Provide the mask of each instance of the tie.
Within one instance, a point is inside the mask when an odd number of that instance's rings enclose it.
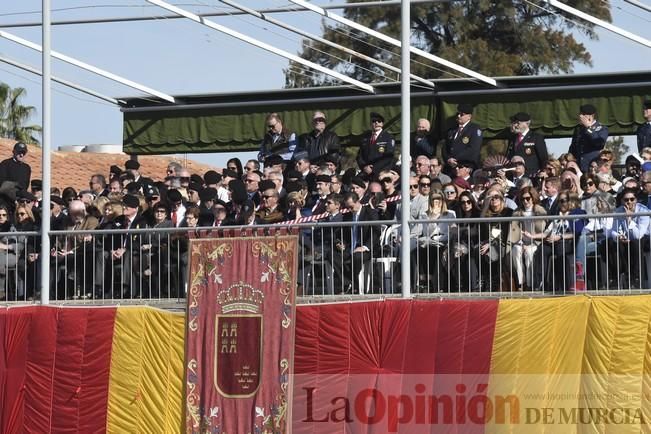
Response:
[[[516,145],[516,147],[519,147],[520,143],[521,144],[523,137],[524,136],[520,133],[518,133]]]
[[[374,145],[376,142],[377,136],[376,138],[376,133],[372,133],[371,139],[370,142],[371,145]]]
[[[463,128],[464,127],[460,126],[457,131],[456,136],[455,134],[455,139],[459,137],[460,137],[461,133],[462,135]]]
[[[175,211],[173,211],[171,216],[172,222],[174,226],[177,226],[177,212]]]

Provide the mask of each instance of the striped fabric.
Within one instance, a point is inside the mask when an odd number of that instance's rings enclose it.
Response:
[[[631,433],[647,432],[651,411],[651,296],[589,298],[579,296],[553,299],[440,301],[397,300],[298,306],[297,312],[293,414],[293,432],[328,433],[360,432],[369,433]],[[184,339],[185,315],[144,307],[70,308],[32,306],[0,309],[0,433],[34,432],[119,433],[179,433],[183,431]],[[449,403],[452,413],[431,414],[428,401],[432,396],[442,410]],[[380,410],[368,391],[384,396],[386,407]],[[374,419],[373,410],[385,412]]]

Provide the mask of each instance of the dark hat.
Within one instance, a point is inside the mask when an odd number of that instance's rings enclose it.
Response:
[[[13,152],[16,153],[21,153],[26,154],[28,151],[27,147],[24,143],[20,142],[16,142],[13,148]]]
[[[471,114],[473,113],[473,109],[474,107],[470,104],[464,103],[457,105],[457,113]]]
[[[366,185],[363,179],[357,176],[356,176],[351,179],[351,185],[356,185],[362,188],[366,188]]]
[[[18,190],[16,193],[16,200],[22,200],[20,199],[26,200],[33,201],[37,200],[35,196],[29,192],[25,190]]]
[[[213,200],[215,200],[217,196],[217,190],[211,187],[203,189],[199,192],[199,197],[201,201],[201,202],[205,202]]]
[[[276,186],[273,181],[269,180],[264,180],[259,182],[259,191],[263,192],[264,191],[270,189],[274,189],[277,187]]]
[[[279,155],[274,154],[266,158],[264,162],[265,167],[268,167],[278,165],[285,163],[284,159]]]
[[[217,205],[221,205],[222,206],[228,211],[228,204],[224,201],[220,199],[216,199],[214,202],[213,206]]]
[[[583,114],[592,115],[596,114],[597,111],[593,104],[585,104],[580,106],[580,113]]]
[[[190,177],[190,181],[193,182],[200,184],[198,185],[203,185],[204,180],[200,175],[196,174],[192,174]]]
[[[150,208],[154,210],[163,208],[167,214],[170,210],[170,207],[168,203],[163,201],[159,201]]]
[[[123,205],[124,205],[130,208],[138,208],[140,203],[137,197],[131,194],[127,194],[123,197],[122,201]]]
[[[150,198],[154,196],[160,196],[159,189],[155,186],[147,186],[149,187],[145,190],[144,194],[146,198]]]
[[[376,112],[371,112],[369,117],[371,122],[375,120],[380,120],[378,121],[384,122],[385,120],[385,118],[380,114]]]
[[[127,160],[125,163],[125,168],[128,170],[138,170],[140,166],[139,162],[135,160]]]
[[[204,175],[203,179],[206,185],[210,185],[219,183],[221,181],[222,177],[220,174],[213,170],[208,170]]]
[[[323,161],[333,163],[333,164],[338,165],[338,157],[337,159],[336,155],[330,154],[326,154],[324,158],[323,157]]]
[[[320,175],[316,176],[316,182],[320,182],[329,183],[331,182],[331,176],[325,175]]]
[[[111,165],[110,168],[110,173],[118,176],[122,174],[122,170],[119,166],[115,165]]]
[[[473,170],[475,169],[475,163],[471,161],[467,160],[462,160],[458,162],[457,166],[461,168],[469,168]]]
[[[230,169],[224,169],[223,172],[223,177],[238,178],[238,176],[236,172]]]
[[[125,188],[126,188],[127,192],[131,194],[136,193],[140,190],[141,186],[141,184],[137,182],[131,182],[127,184]]]
[[[516,122],[514,121],[525,122],[532,120],[529,114],[525,112],[519,112],[517,113],[511,117],[511,121]]]
[[[176,189],[175,189],[168,190],[167,196],[167,200],[171,203],[174,203],[182,201],[182,197],[181,193],[177,190]]]
[[[645,109],[651,109],[651,100],[645,100],[643,103],[644,110]]]
[[[42,180],[38,179],[33,179],[35,180],[31,180],[30,184],[32,192],[33,191],[41,191],[42,189]]]
[[[188,189],[194,191],[198,192],[202,190],[202,185],[203,184],[192,181],[189,184]]]
[[[643,163],[642,162],[641,158],[635,155],[630,155],[626,158],[625,163],[626,165],[633,164],[635,164],[639,166]]]
[[[242,181],[238,179],[234,179],[229,182],[229,188],[231,192],[231,199],[234,203],[238,204],[242,204],[247,200],[248,196],[245,185]]]
[[[293,158],[294,161],[298,161],[305,160],[309,161],[309,155],[307,151],[299,151],[294,153]]]
[[[50,201],[59,205],[60,206],[65,206],[65,201],[59,196],[55,195],[51,195],[50,197]]]

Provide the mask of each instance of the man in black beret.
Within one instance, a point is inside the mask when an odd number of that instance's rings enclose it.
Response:
[[[167,201],[170,206],[170,218],[172,222],[175,227],[179,227],[184,219],[186,209],[183,203],[183,199],[181,193],[176,189],[170,189],[167,193]]]
[[[326,198],[330,193],[331,175],[316,175],[316,193],[306,204],[306,208],[311,209],[311,215],[323,214],[326,210]]]
[[[136,181],[138,180],[140,176],[139,169],[140,165],[138,161],[129,159],[125,163],[125,170],[133,175],[134,180]]]
[[[370,115],[370,120],[371,130],[366,132],[362,138],[361,144],[358,152],[357,159],[358,166],[365,174],[370,176],[379,174],[383,170],[393,166],[395,147],[395,141],[392,135],[387,132],[384,128],[384,117],[378,113],[372,112]]]
[[[121,176],[123,171],[121,170],[119,166],[115,165],[111,165],[110,167],[109,176],[109,181],[115,178],[119,178]]]
[[[608,128],[597,121],[596,116],[597,112],[595,107],[591,104],[585,104],[580,107],[580,112],[578,117],[579,125],[575,128],[570,146],[568,152],[575,156],[579,164],[580,168],[584,173],[587,172],[591,161],[599,156],[600,152],[604,147],[608,138]]]
[[[19,189],[27,190],[30,186],[31,168],[24,160],[27,153],[27,147],[24,143],[18,142],[13,146],[13,156],[0,162],[0,186],[5,181],[12,181],[16,183]]]
[[[637,137],[638,153],[641,153],[642,149],[646,147],[651,147],[651,100],[646,100],[643,104],[643,115],[645,120],[643,124],[639,126],[636,133]]]
[[[51,195],[50,199],[51,203],[51,209],[50,226],[51,230],[66,230],[65,221],[66,215],[63,211],[65,208],[65,201],[59,196]]]
[[[548,150],[543,136],[530,130],[531,118],[529,114],[525,112],[519,112],[511,117],[511,132],[513,133],[509,141],[506,156],[511,161],[516,155],[524,159],[525,173],[528,177],[533,177],[544,165],[548,159]]]
[[[445,163],[445,168],[444,173],[451,177],[454,177],[454,171],[459,161],[463,160],[472,161],[478,168],[480,164],[480,151],[483,139],[481,130],[478,124],[472,123],[473,106],[466,103],[457,105],[456,125],[447,131],[446,138],[442,152],[442,156]]]

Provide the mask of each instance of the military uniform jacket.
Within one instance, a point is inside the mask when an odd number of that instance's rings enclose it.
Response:
[[[357,162],[361,170],[368,165],[373,165],[373,174],[379,174],[379,172],[392,166],[394,157],[395,145],[395,140],[386,130],[382,130],[373,145],[371,142],[372,132],[365,133],[357,155]]]
[[[479,125],[470,122],[465,125],[462,131],[458,134],[458,127],[450,128],[447,132],[445,143],[442,153],[443,159],[446,163],[449,158],[454,158],[458,161],[473,161],[478,168],[480,165],[480,150],[482,142],[482,133]]]
[[[515,156],[519,156],[523,158],[525,162],[525,173],[530,176],[538,172],[548,159],[548,152],[544,137],[529,130],[523,137],[520,143],[516,145],[517,135],[510,139],[507,150],[507,157],[509,160]]]
[[[608,135],[608,128],[596,121],[590,128],[587,128],[582,125],[577,126],[574,131],[569,151],[571,153],[578,159],[585,154],[592,152],[600,151],[604,148]]]
[[[637,138],[638,154],[645,147],[651,147],[651,123],[646,122],[637,129]]]

